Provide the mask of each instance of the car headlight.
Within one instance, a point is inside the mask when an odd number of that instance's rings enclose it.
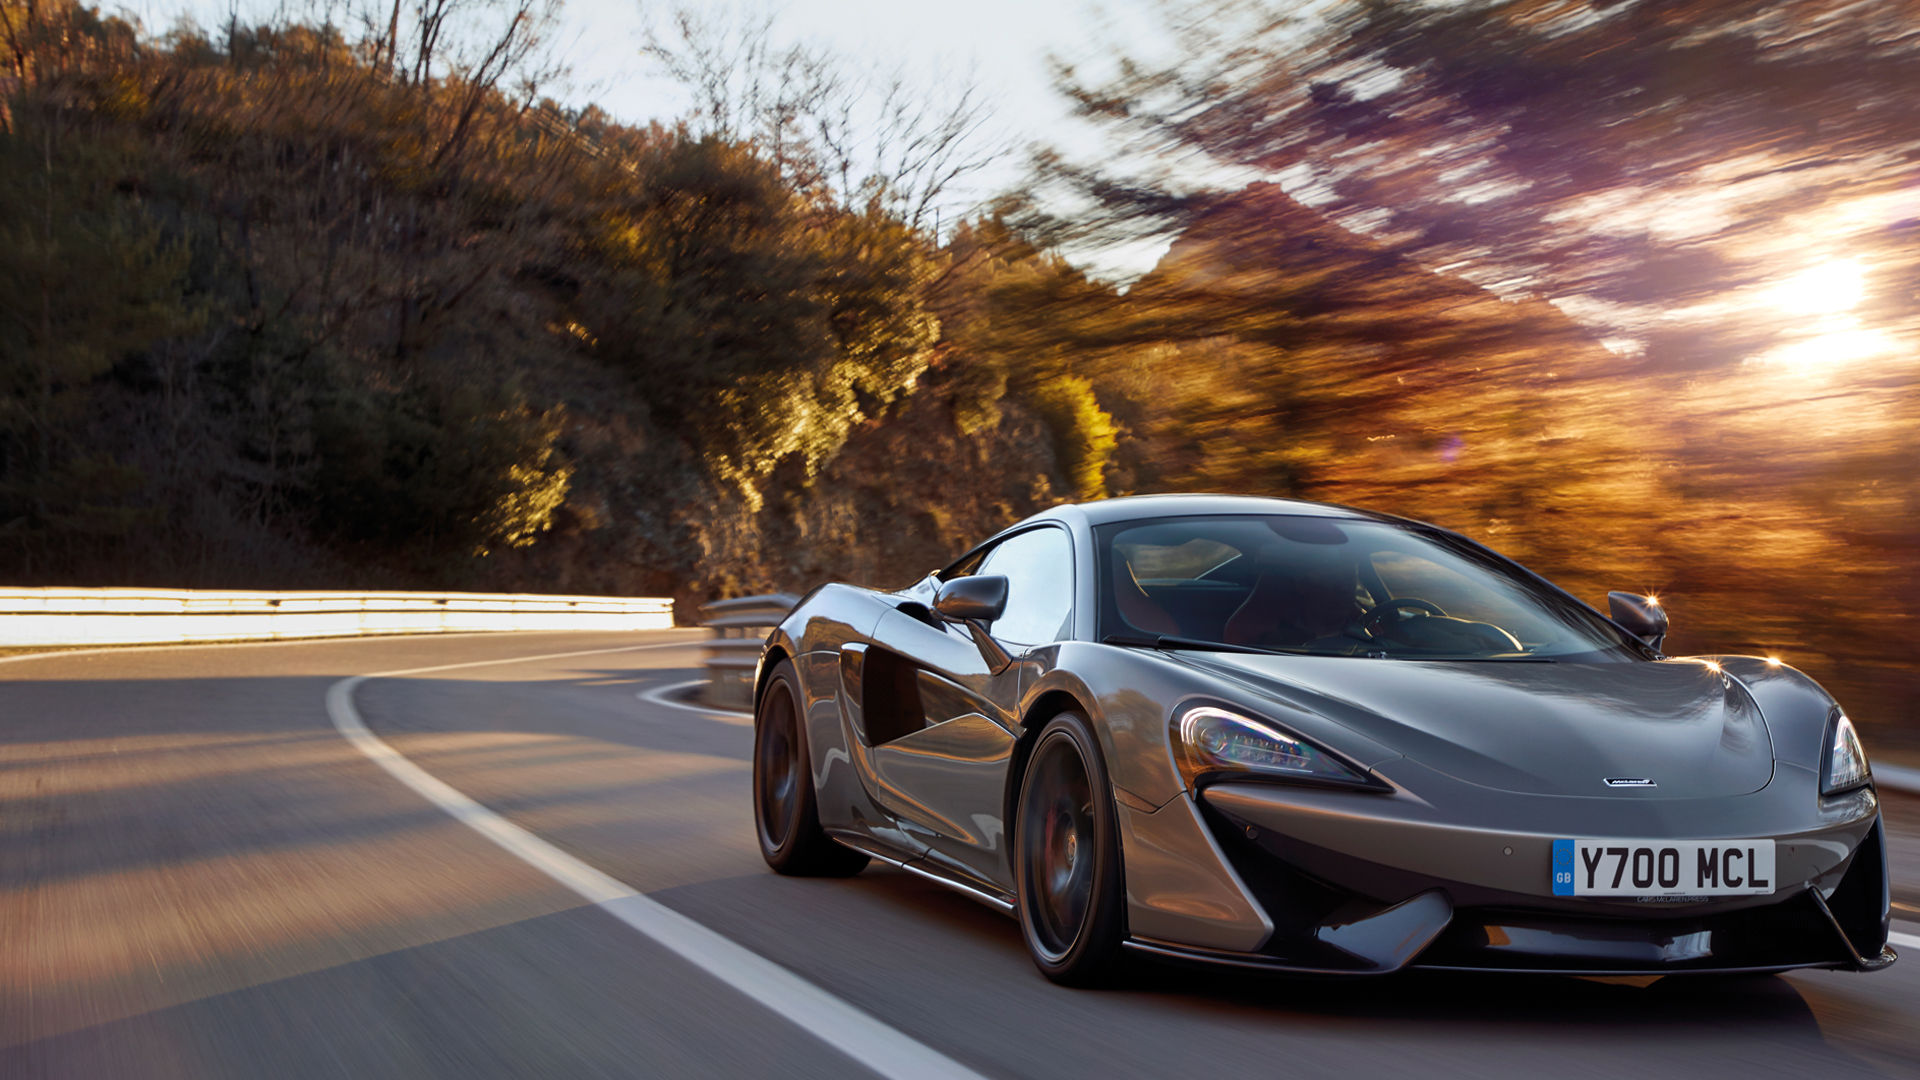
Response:
[[[1822,795],[1838,794],[1862,786],[1870,781],[1871,774],[1867,759],[1851,720],[1836,708],[1829,726],[1828,746],[1824,759],[1821,790]]]
[[[1300,781],[1375,788],[1385,787],[1359,769],[1272,722],[1211,705],[1196,705],[1177,712],[1173,725],[1175,757],[1184,781],[1191,790],[1204,780],[1241,776],[1249,778],[1288,778]]]

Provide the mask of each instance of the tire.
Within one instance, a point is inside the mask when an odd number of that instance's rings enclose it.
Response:
[[[1097,986],[1118,975],[1125,930],[1123,874],[1111,788],[1099,748],[1088,721],[1078,713],[1066,712],[1051,719],[1037,739],[1022,776],[1014,852],[1019,922],[1034,965],[1051,980],[1069,986]]]
[[[851,876],[868,864],[869,856],[835,843],[821,830],[804,727],[801,719],[799,684],[795,670],[789,660],[777,664],[756,706],[752,779],[755,829],[763,859],[778,873],[795,876]]]

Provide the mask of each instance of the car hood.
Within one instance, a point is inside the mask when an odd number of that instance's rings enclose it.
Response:
[[[1479,786],[1522,793],[1639,798],[1692,798],[1747,794],[1767,785],[1774,769],[1770,739],[1760,711],[1743,686],[1711,665],[1696,661],[1576,663],[1422,661],[1187,652],[1183,657],[1288,705],[1322,715],[1428,767]],[[1611,787],[1608,778],[1646,778],[1654,787]]]

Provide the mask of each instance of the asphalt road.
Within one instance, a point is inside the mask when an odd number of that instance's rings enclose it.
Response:
[[[1920,951],[1880,975],[1816,973],[1730,983],[1414,975],[1382,981],[1285,980],[1163,968],[1100,992],[1057,989],[1033,972],[1010,920],[903,873],[873,868],[851,881],[785,880],[765,870],[752,843],[747,788],[750,729],[742,719],[663,706],[639,695],[696,676],[697,633],[527,634],[141,650],[33,657],[0,667],[0,1077],[860,1076],[858,1031],[831,1009],[850,1006],[905,1044],[984,1076],[1595,1076],[1920,1076]],[[350,698],[368,728],[405,758],[525,831],[547,859],[644,896],[599,907],[400,782],[342,736],[328,710],[328,690],[350,675],[509,660],[363,682]],[[1920,801],[1890,798],[1899,900],[1911,934],[1920,914]],[[673,939],[677,911],[738,956],[725,963]],[[768,961],[798,976],[781,1002],[758,991],[783,979]],[[655,646],[525,662],[516,657]]]

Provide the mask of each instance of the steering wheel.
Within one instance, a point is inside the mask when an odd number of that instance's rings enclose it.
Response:
[[[1397,621],[1400,610],[1418,610],[1432,615],[1445,617],[1447,613],[1437,605],[1429,601],[1413,597],[1400,597],[1390,599],[1375,605],[1360,615],[1351,629],[1352,633],[1370,638],[1375,638],[1378,625],[1389,615],[1394,615]]]

